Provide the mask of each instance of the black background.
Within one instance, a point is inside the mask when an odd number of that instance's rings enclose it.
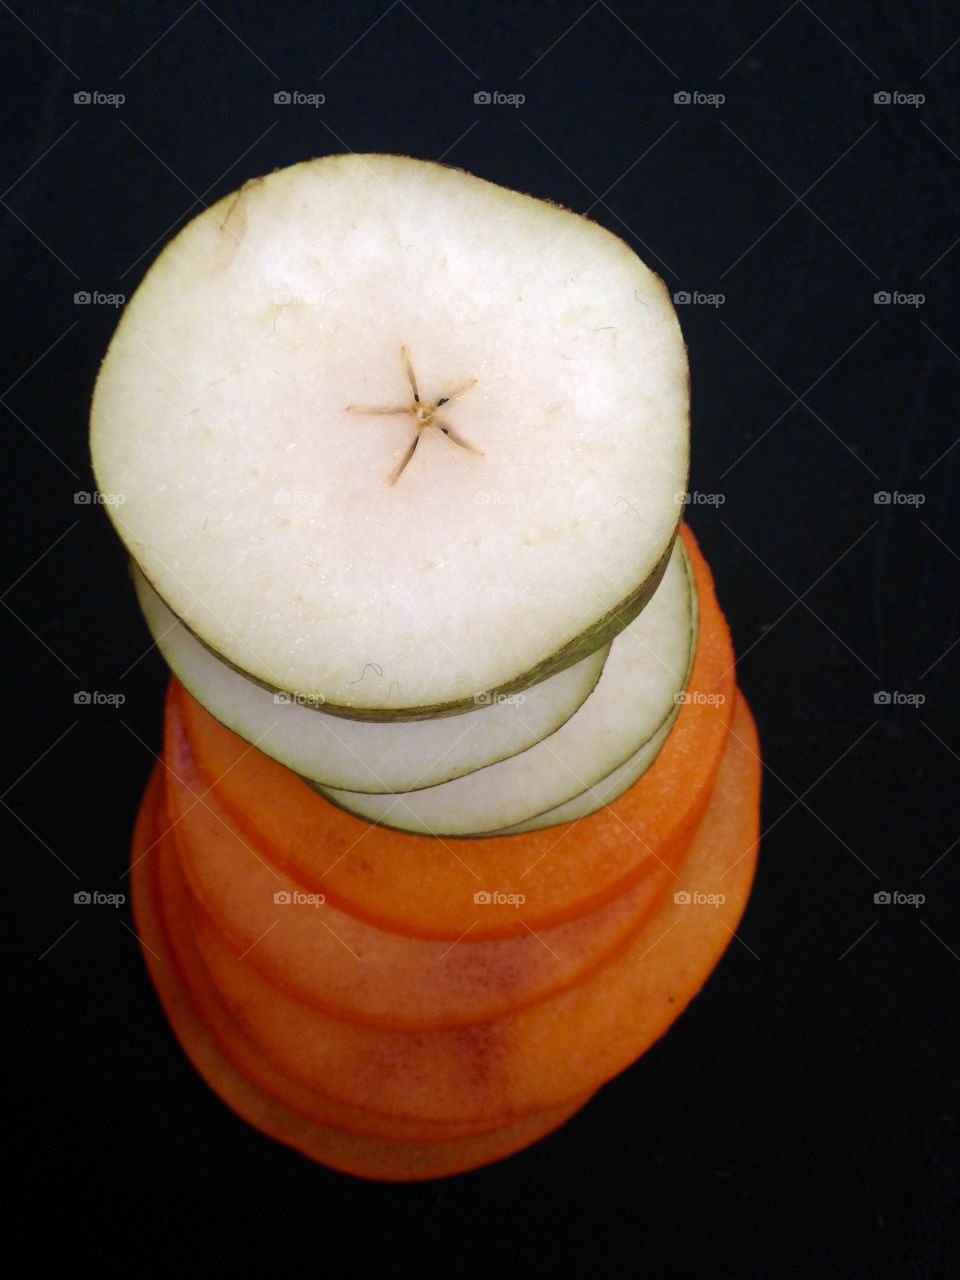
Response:
[[[4,916],[12,945],[4,991],[4,1092],[15,1121],[7,1231],[21,1237],[20,1274],[38,1272],[49,1249],[103,1274],[540,1274],[902,1277],[958,1275],[958,1187],[956,817],[960,732],[951,708],[957,636],[957,393],[960,388],[958,18],[949,6],[786,4],[369,4],[37,4],[0,4],[0,233],[4,563]],[[447,162],[590,214],[623,237],[677,290],[724,295],[723,305],[678,308],[690,349],[694,411],[692,490],[725,499],[688,513],[716,575],[765,751],[764,838],[757,884],[739,935],[701,997],[664,1040],[556,1136],[505,1163],[454,1180],[403,1188],[364,1183],[318,1168],[239,1123],[194,1076],[162,1017],[140,959],[128,911],[73,906],[77,888],[123,891],[130,825],[159,740],[164,670],[137,613],[122,551],[101,508],[73,502],[92,487],[85,434],[91,385],[118,315],[109,305],[76,305],[76,291],[131,294],[159,247],[186,219],[248,178],[314,154],[345,150],[400,152]],[[124,693],[122,708],[74,705],[78,689]],[[326,94],[323,108],[274,104],[278,90]],[[474,104],[478,90],[525,94],[523,106]],[[875,905],[875,892],[924,893],[923,906]],[[126,95],[122,106],[75,103],[77,91]],[[876,291],[924,294],[923,305],[874,303]],[[674,102],[678,91],[726,95],[721,106]],[[922,105],[874,102],[878,91],[925,95]],[[877,490],[923,496],[923,504],[874,502]],[[924,703],[876,704],[877,691],[924,696]]]

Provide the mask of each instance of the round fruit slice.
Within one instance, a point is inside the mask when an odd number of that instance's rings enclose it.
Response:
[[[238,955],[243,955],[280,989],[334,1017],[375,1026],[409,1029],[475,1024],[496,1019],[576,984],[619,951],[642,924],[671,879],[671,868],[650,858],[650,868],[635,886],[599,910],[554,928],[509,939],[473,942],[469,934],[457,944],[411,938],[378,929],[304,891],[303,886],[264,861],[237,832],[212,793],[207,795],[184,735],[171,726],[166,736],[164,761],[169,771],[166,786],[169,815],[185,878],[195,898]]]
[[[242,1034],[221,1005],[208,1004],[202,1015],[195,1001],[195,989],[184,982],[183,955],[174,956],[161,912],[160,896],[150,874],[150,860],[143,857],[135,839],[131,877],[135,918],[144,959],[164,1011],[186,1055],[211,1089],[248,1124],[318,1162],[345,1173],[370,1179],[405,1182],[450,1176],[498,1160],[529,1145],[559,1127],[590,1099],[585,1096],[558,1108],[533,1114],[501,1127],[437,1139],[413,1136],[436,1131],[428,1125],[407,1125],[410,1137],[394,1138],[356,1132],[313,1119],[313,1109],[332,1115],[351,1114],[281,1076]],[[225,1036],[243,1067],[221,1047],[220,1034]],[[216,995],[206,979],[208,999],[216,1002]],[[216,1029],[214,1034],[206,1016],[212,1012]],[[202,967],[198,959],[191,974],[195,978]],[[280,1095],[292,1098],[292,1103],[280,1100]],[[147,809],[145,796],[141,819]]]
[[[446,783],[411,793],[388,795],[363,794],[325,786],[317,787],[327,798],[361,818],[418,834],[466,836],[492,832],[532,818],[579,795],[633,756],[665,728],[675,718],[690,676],[696,647],[696,593],[682,543],[677,542],[661,584],[645,609],[613,642],[596,686],[581,707],[557,731],[523,752]]]
[[[175,963],[192,1002],[226,1057],[264,1091],[312,1120],[355,1134],[386,1138],[443,1140],[488,1131],[491,1122],[410,1122],[399,1117],[379,1115],[372,1109],[347,1107],[282,1076],[269,1066],[227,1012],[210,981],[197,952],[190,921],[191,896],[179,868],[179,856],[165,810],[163,779],[159,765],[151,778],[139,812],[133,842],[132,879],[145,874]]]
[[[514,1117],[482,1121],[409,1121],[401,1117],[380,1115],[366,1104],[358,1109],[339,1103],[278,1073],[263,1057],[227,1011],[213,985],[200,958],[191,927],[191,896],[179,868],[179,856],[170,830],[160,830],[165,824],[164,788],[159,785],[154,813],[155,827],[151,845],[151,883],[159,914],[174,960],[191,1001],[227,1059],[265,1093],[315,1122],[357,1135],[403,1140],[444,1141],[483,1133],[512,1121]],[[586,1095],[579,1100],[581,1105],[589,1099]]]
[[[413,718],[473,707],[479,694],[523,690],[611,641],[646,604],[667,562],[682,508],[688,465],[689,401],[686,351],[667,288],[619,238],[584,217],[437,164],[390,156],[343,155],[314,160],[259,178],[200,214],[167,245],[124,312],[100,372],[92,406],[91,445],[97,483],[124,544],[170,609],[211,649],[264,685],[353,717]]]
[[[562,804],[523,822],[493,833],[499,835],[514,835],[580,820],[611,804],[632,786],[651,766],[671,733],[676,717],[674,713],[655,735],[625,762],[593,786]]]
[[[605,647],[525,692],[482,704],[474,711],[455,716],[413,722],[349,720],[295,703],[288,695],[271,693],[221,661],[180,623],[135,567],[134,584],[149,628],[166,661],[186,689],[215,718],[263,752],[311,781],[362,792],[410,791],[451,780],[523,751],[559,728],[579,708],[596,685],[609,648]]]
[[[420,837],[366,824],[331,805],[299,779],[212,719],[172,680],[169,695],[175,717],[181,717],[199,770],[237,828],[257,851],[311,891],[324,893],[330,903],[386,930],[454,942],[469,929],[471,940],[516,936],[564,922],[596,909],[635,883],[650,858],[673,863],[686,847],[704,811],[728,735],[735,687],[734,658],[729,634],[714,592],[711,574],[688,528],[682,534],[693,569],[699,604],[699,641],[686,701],[664,746],[651,768],[618,801],[583,821],[523,835],[464,840]],[[515,903],[523,895],[522,921]]]
[[[594,1090],[631,1063],[668,1029],[706,980],[730,942],[745,907],[754,871],[758,840],[761,765],[755,728],[745,701],[738,699],[735,721],[711,801],[679,872],[675,892],[659,907],[622,955],[570,990],[497,1021],[472,1027],[424,1032],[397,1032],[361,1027],[334,1020],[278,992],[246,959],[239,959],[198,911],[193,918],[197,946],[214,984],[241,1027],[281,1072],[352,1106],[375,1096],[379,1109],[411,1119],[466,1120],[528,1114]]]
[[[648,769],[665,743],[672,729],[673,718],[660,731],[633,756],[595,785],[556,808],[495,834],[519,834],[545,827],[563,824],[580,820],[611,804],[627,791]],[[678,708],[688,701],[699,701],[711,706],[722,706],[730,695],[722,691],[706,692],[698,690],[679,695]]]

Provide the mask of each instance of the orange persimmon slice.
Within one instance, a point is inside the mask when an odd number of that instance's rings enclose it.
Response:
[[[151,890],[173,961],[192,1003],[228,1061],[266,1093],[318,1123],[361,1135],[417,1140],[449,1138],[489,1131],[491,1122],[423,1122],[376,1114],[375,1108],[345,1106],[282,1076],[266,1061],[233,1020],[213,986],[198,953],[191,923],[192,898],[179,867],[179,857],[167,817],[163,783],[159,765],[148,787],[156,794],[144,798],[135,839],[136,857],[148,855],[151,861]],[[154,826],[148,842],[147,833],[152,819]]]
[[[693,569],[699,600],[699,641],[686,701],[657,760],[630,790],[603,810],[577,822],[517,835],[468,839],[416,836],[371,825],[331,805],[290,772],[220,725],[173,680],[171,690],[201,774],[241,835],[264,857],[310,891],[324,894],[329,904],[388,931],[453,942],[468,933],[473,941],[520,936],[559,925],[597,909],[634,885],[653,859],[672,865],[683,852],[700,822],[715,780],[729,730],[735,690],[734,661],[729,634],[714,593],[711,574],[687,526],[681,532]],[[505,897],[478,905],[476,893]],[[521,911],[513,903],[520,894],[525,899]]]
[[[185,737],[171,715],[165,739],[166,788],[168,812],[184,875],[196,900],[238,954],[243,954],[275,985],[297,999],[335,1017],[376,1026],[410,1029],[459,1026],[494,1020],[577,984],[626,945],[677,873],[664,863],[650,858],[647,871],[635,885],[598,910],[550,929],[513,938],[473,942],[469,934],[458,943],[414,938],[382,930],[325,902],[263,859],[237,831],[213,794],[206,793]]]
[[[737,699],[733,727],[707,811],[680,867],[675,893],[666,898],[620,956],[572,989],[496,1021],[475,1026],[417,1032],[381,1030],[332,1019],[276,990],[247,959],[239,958],[201,912],[192,915],[198,949],[217,990],[246,1034],[282,1073],[345,1104],[362,1107],[374,1098],[379,1112],[428,1121],[501,1120],[556,1106],[595,1089],[630,1064],[661,1036],[703,985],[730,941],[746,905],[757,855],[761,765],[755,727],[745,701]]]
[[[191,965],[186,913],[169,912],[178,896],[165,897],[177,879],[176,854],[167,836],[155,834],[159,780],[156,770],[141,804],[132,849],[131,879],[135,920],[146,964],[169,1022],[189,1059],[211,1089],[250,1125],[330,1167],[362,1177],[390,1181],[408,1181],[449,1176],[502,1158],[536,1141],[561,1125],[588,1101],[589,1097],[494,1128],[476,1129],[399,1123],[389,1119],[386,1137],[374,1127],[360,1132],[338,1127],[341,1117],[353,1125],[359,1117],[348,1109],[324,1102],[310,1091],[280,1076],[242,1035],[218,1001],[207,979],[204,998],[198,1003],[196,990],[205,988],[203,972],[195,953]],[[376,1126],[382,1121],[360,1112],[360,1123]],[[172,932],[185,947],[179,953],[173,945]],[[181,881],[181,909],[187,903]],[[183,960],[193,981],[185,981]],[[229,1056],[222,1047],[225,1042],[235,1056]],[[205,1015],[213,1013],[215,1030]]]

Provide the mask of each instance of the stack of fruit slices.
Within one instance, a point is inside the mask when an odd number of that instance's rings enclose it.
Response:
[[[99,487],[132,560],[136,593],[151,633],[171,668],[162,760],[144,795],[133,841],[134,906],[148,968],[181,1044],[212,1089],[253,1125],[326,1165],[361,1176],[402,1181],[448,1175],[501,1158],[556,1128],[665,1031],[712,972],[744,909],[757,853],[760,762],[753,720],[735,685],[733,653],[708,568],[681,517],[690,422],[685,348],[664,286],[621,241],[585,219],[444,167],[387,156],[350,156],[311,161],[251,183],[192,222],[158,258],[119,325],[96,387],[90,436]]]

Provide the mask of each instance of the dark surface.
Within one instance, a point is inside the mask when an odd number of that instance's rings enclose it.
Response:
[[[960,734],[951,706],[957,625],[958,214],[957,16],[945,5],[622,5],[588,4],[382,5],[35,4],[0,4],[0,141],[3,439],[6,762],[4,766],[5,918],[12,942],[5,992],[5,1088],[16,1130],[4,1153],[17,1197],[4,1207],[22,1246],[18,1274],[38,1273],[47,1250],[105,1275],[497,1275],[544,1274],[775,1277],[945,1277],[958,1275],[957,972],[957,796]],[[72,500],[92,488],[85,434],[90,389],[117,316],[108,305],[75,306],[75,290],[132,293],[158,246],[196,210],[253,176],[311,155],[346,148],[434,157],[591,214],[632,243],[675,289],[725,294],[724,305],[681,307],[694,378],[694,490],[726,499],[690,509],[741,654],[740,679],[758,718],[766,759],[763,850],[757,885],[739,935],[703,995],[664,1041],[554,1138],[502,1165],[443,1183],[392,1189],[331,1174],[251,1132],[209,1094],[183,1058],[158,1008],[130,931],[129,909],[74,907],[75,890],[122,891],[132,817],[159,741],[164,670],[137,613],[123,553],[102,509]],[[324,108],[273,105],[279,88],[327,94]],[[74,705],[78,689],[124,693],[122,708]],[[477,89],[525,93],[523,107],[474,105]],[[679,89],[727,95],[721,108],[673,103]],[[127,95],[121,108],[73,103],[79,89]],[[874,305],[876,290],[925,294],[923,306]],[[874,904],[879,890],[926,894],[922,907]],[[874,104],[877,90],[925,94],[923,106]],[[874,504],[879,490],[923,495],[923,506]],[[924,705],[876,705],[878,690],[924,695]]]

